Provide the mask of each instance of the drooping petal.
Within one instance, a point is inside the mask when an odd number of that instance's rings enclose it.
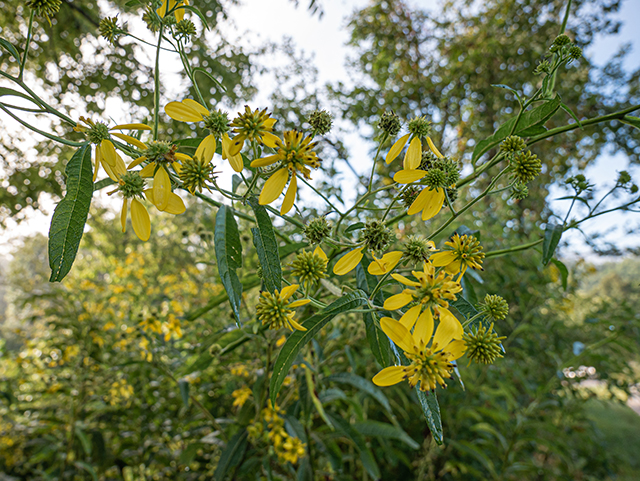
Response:
[[[178,215],[184,213],[186,209],[184,202],[181,197],[176,194],[171,192],[169,196],[169,200],[165,209],[164,212],[174,215]]]
[[[147,241],[150,236],[150,220],[149,215],[144,205],[134,198],[131,202],[131,212],[132,224],[135,234],[143,241]]]
[[[414,137],[410,143],[409,147],[405,155],[403,166],[405,170],[413,170],[417,169],[420,165],[422,156],[422,145],[420,140],[418,137]]]
[[[195,153],[195,156],[202,159],[206,162],[210,162],[215,154],[216,146],[217,146],[215,136],[212,134],[210,134],[201,141]]]
[[[116,153],[116,160],[115,165],[112,166],[108,164],[102,164],[109,177],[116,182],[118,182],[120,177],[125,174],[127,170],[123,160],[121,156]]]
[[[99,146],[96,146],[94,154],[94,167],[93,178],[93,182],[97,181],[96,180],[100,165],[101,165],[100,156],[101,158],[100,150]]]
[[[111,135],[125,141],[126,142],[142,150],[144,150],[147,148],[146,144],[145,144],[139,140],[131,136],[125,134],[117,133],[111,133]]]
[[[376,385],[382,387],[390,386],[398,383],[403,381],[405,374],[405,367],[401,366],[391,366],[385,368],[382,370],[372,378],[372,382]]]
[[[171,191],[171,185],[169,175],[163,167],[160,167],[155,173],[153,185],[153,195],[156,207],[163,212],[167,207]]]
[[[278,144],[280,140],[277,136],[269,132],[265,132],[261,137],[263,143],[267,146],[271,148],[275,148]]]
[[[299,287],[299,285],[297,284],[293,284],[283,288],[280,292],[280,297],[285,301],[289,299],[296,291]]]
[[[430,137],[427,136],[426,140],[431,151],[439,158],[443,158],[443,156],[436,147]]]
[[[455,340],[450,342],[446,348],[446,352],[450,355],[448,357],[450,361],[455,360],[461,357],[465,353],[466,349],[466,343],[462,340]]]
[[[283,202],[280,210],[280,214],[283,215],[287,214],[293,206],[296,198],[297,188],[297,178],[294,172],[292,176]]]
[[[407,330],[411,330],[415,324],[418,317],[422,308],[421,304],[419,304],[406,311],[406,313],[401,317],[399,321]]]
[[[326,261],[328,259],[326,255],[319,245],[315,248],[314,253],[314,255],[320,257]]]
[[[229,160],[230,164],[235,172],[242,172],[242,171],[244,167],[243,160],[241,154],[235,154],[237,155],[230,156],[228,160]]]
[[[155,172],[156,164],[154,163],[150,163],[142,169],[139,173],[140,177],[146,178],[153,177]],[[160,171],[163,168],[159,168]]]
[[[426,186],[416,198],[408,210],[408,215],[413,215],[417,213],[422,211],[429,201],[432,196],[432,191]]]
[[[236,155],[240,152],[244,145],[246,138],[244,135],[238,135],[231,139],[231,143],[228,150],[229,155],[232,156]]]
[[[289,316],[289,323],[297,330],[302,331],[306,331],[307,329],[300,324],[291,316],[290,318]]]
[[[145,156],[141,156],[131,162],[127,168],[129,170],[139,165],[147,159]]]
[[[421,179],[426,176],[427,172],[422,170],[400,170],[394,175],[393,180],[398,183],[403,184],[408,184],[416,181]]]
[[[174,155],[176,159],[182,161],[191,160],[191,156],[188,155],[183,153],[176,152]]]
[[[393,145],[387,155],[385,160],[387,164],[390,164],[400,153],[408,141],[410,134],[406,134],[406,135],[398,139]]]
[[[153,128],[145,124],[139,123],[131,123],[129,124],[119,124],[115,126],[110,128],[109,130],[144,130],[151,131],[152,129]]]
[[[275,124],[277,121],[277,119],[273,118],[269,118],[264,121],[265,128],[266,127],[272,129]]]
[[[180,175],[180,173],[182,169],[182,165],[178,162],[174,162],[171,164],[176,174]]]
[[[449,264],[455,261],[456,257],[455,253],[452,251],[445,251],[441,252],[435,253],[430,256],[430,260],[432,264],[437,267],[447,266]]]
[[[402,257],[403,253],[402,251],[393,251],[383,255],[381,259],[377,259],[376,260],[374,256],[374,262],[370,263],[368,267],[368,272],[373,275],[383,275],[389,272],[394,269]]]
[[[204,117],[210,115],[210,113],[208,109],[200,104],[200,103],[192,99],[183,99],[182,104],[193,109],[194,110]]]
[[[395,274],[391,274],[391,277],[397,281],[405,285],[413,287],[419,287],[421,286],[420,282],[414,281],[411,280],[399,274],[393,273]]]
[[[434,336],[432,345],[434,350],[438,351],[445,349],[452,339],[461,339],[464,333],[462,326],[455,316],[451,312],[444,308],[439,308],[438,310],[440,315],[439,319],[439,323]]]
[[[101,151],[101,160],[112,166],[114,166],[116,162],[116,152],[115,147],[111,141],[107,139],[103,139],[99,147]]]
[[[430,308],[426,308],[418,318],[416,324],[414,332],[414,336],[417,343],[423,342],[426,345],[433,334],[434,323],[433,316]]]
[[[172,101],[165,106],[165,111],[169,117],[174,120],[186,122],[195,122],[202,121],[203,119],[202,115],[196,110],[181,102]]]
[[[126,231],[127,212],[128,208],[128,199],[124,198],[123,200],[123,204],[122,206],[120,219],[121,221],[122,232],[125,233]]]
[[[445,195],[444,189],[438,188],[432,190],[433,194],[430,200],[425,207],[422,212],[422,216],[421,217],[423,221],[430,219],[439,213],[442,208],[444,203]],[[429,189],[431,192],[431,188],[426,188]]]
[[[251,162],[251,167],[265,167],[271,165],[279,160],[279,156],[277,155],[271,155],[266,157],[258,159],[257,159]]]
[[[264,185],[259,198],[259,205],[266,205],[276,200],[283,191],[289,176],[289,170],[283,167],[271,175]]]
[[[291,308],[296,308],[307,304],[311,302],[311,300],[309,299],[301,299],[290,303],[288,307]]]
[[[413,353],[416,351],[415,343],[409,330],[404,327],[400,322],[388,317],[384,317],[380,319],[380,326],[383,331],[395,344],[406,352]]]
[[[390,297],[385,300],[383,307],[388,310],[396,310],[401,308],[413,301],[413,296],[405,290],[401,293]]]
[[[175,6],[176,0],[164,0],[162,4],[156,11],[158,15],[160,18],[164,18],[165,14],[169,11]]]
[[[362,260],[364,247],[360,247],[353,250],[347,253],[340,258],[336,263],[333,269],[334,274],[339,275],[344,275],[352,271],[360,262]]]

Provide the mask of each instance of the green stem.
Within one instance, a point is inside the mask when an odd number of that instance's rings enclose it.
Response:
[[[543,242],[543,238],[538,239],[538,240],[525,244],[504,249],[487,252],[485,255],[485,258],[498,257],[504,255],[529,249]]]
[[[158,41],[156,51],[156,57],[154,75],[154,122],[153,139],[158,141],[159,112],[160,106],[160,80],[159,75],[160,57],[161,45],[163,34],[164,23],[161,23],[160,29],[158,37]]]
[[[4,104],[0,103],[0,108],[15,120],[24,126],[33,131],[45,137],[60,143],[74,147],[79,147],[85,145],[86,142],[76,142],[70,141],[48,133],[38,129],[29,124],[18,117],[5,107]]]
[[[561,28],[560,34],[564,34],[568,20],[569,17],[572,0],[568,0],[567,6],[565,12],[564,18],[562,23]]]
[[[379,145],[373,161],[373,164],[368,185],[367,192],[370,192],[372,188],[373,184],[373,180],[375,173],[375,169],[377,164],[377,160],[383,145],[386,141],[388,137],[388,133],[386,132],[385,131]]]
[[[33,23],[35,12],[32,8],[30,15],[26,43],[23,58],[20,66],[20,70],[18,78],[21,82],[22,80],[25,68],[31,40]]]
[[[395,187],[395,183],[387,186],[382,187],[370,192],[365,193],[364,195],[355,202],[353,206],[344,212],[337,221],[333,231],[334,236],[337,235],[338,230],[340,225],[345,218],[350,213],[354,210],[369,197],[379,192],[390,189]]]
[[[325,196],[315,188],[303,178],[300,178],[301,181],[319,195],[329,206],[341,216],[343,215],[339,210],[338,208],[334,206],[332,202]]]
[[[388,278],[391,274],[391,270],[382,276],[382,277],[378,283],[372,291],[369,297],[369,299],[373,300],[378,291],[380,290],[383,284]]]

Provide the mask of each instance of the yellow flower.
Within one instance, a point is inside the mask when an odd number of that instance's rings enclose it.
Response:
[[[465,273],[468,267],[479,270],[483,270],[482,264],[485,254],[481,252],[483,248],[474,236],[466,235],[461,236],[457,233],[452,236],[450,241],[445,242],[445,246],[451,248],[431,255],[430,259],[433,265],[437,267],[444,267],[449,274]]]
[[[272,329],[279,329],[286,326],[292,332],[294,328],[301,331],[306,331],[307,329],[298,323],[294,318],[295,314],[294,309],[298,307],[309,303],[310,299],[303,299],[289,302],[289,299],[299,287],[296,283],[284,288],[280,291],[277,290],[272,294],[267,291],[262,291],[260,295],[259,302],[256,308],[257,315],[264,325]]]
[[[252,394],[252,390],[248,387],[245,386],[232,392],[232,396],[234,399],[233,403],[233,407],[242,407],[248,399]]]
[[[122,166],[125,164],[115,150],[115,146],[111,140],[111,136],[121,139],[130,144],[142,149],[146,148],[145,144],[135,138],[125,134],[110,132],[114,130],[153,130],[149,126],[139,123],[117,125],[110,128],[105,124],[101,122],[94,122],[90,119],[80,117],[78,123],[73,130],[79,132],[86,133],[88,140],[96,146],[94,160],[94,172],[93,180],[96,180],[100,165],[102,165],[111,179],[117,182],[119,174],[123,173]],[[81,125],[80,121],[86,125]]]
[[[277,136],[272,133],[273,126],[276,122],[276,119],[271,118],[266,108],[261,111],[257,109],[253,112],[246,104],[244,113],[238,113],[238,116],[232,121],[233,133],[236,134],[233,139],[229,151],[230,155],[235,155],[239,153],[244,145],[245,140],[253,141],[257,141],[271,148],[275,148],[279,140]]]
[[[393,251],[385,254],[379,259],[373,256],[374,261],[369,264],[368,269],[369,274],[376,275],[382,275],[386,274],[394,269],[401,259],[403,255],[403,251]]]
[[[164,0],[163,3],[156,11],[159,17],[162,18],[169,12],[173,12],[178,22],[182,20],[184,16],[185,8],[179,8],[185,5],[189,5],[189,0]]]
[[[383,331],[390,339],[404,351],[411,364],[407,366],[393,366],[384,368],[372,379],[373,383],[379,386],[389,386],[407,380],[412,388],[420,382],[420,391],[436,390],[437,383],[446,388],[445,379],[450,378],[453,367],[452,362],[462,356],[465,350],[465,343],[461,339],[462,327],[455,317],[441,316],[439,324],[433,337],[434,321],[431,313],[428,309],[418,320],[412,333],[402,323],[387,317],[381,319],[380,324]]]
[[[169,314],[167,321],[167,323],[163,325],[163,330],[165,333],[164,337],[164,341],[167,342],[172,338],[177,339],[181,339],[182,335],[181,325],[179,319],[173,314]]]
[[[279,162],[278,168],[269,178],[264,185],[259,198],[260,206],[269,204],[278,198],[291,178],[280,212],[283,215],[290,211],[294,204],[297,191],[297,173],[302,173],[306,179],[310,179],[310,168],[316,169],[320,167],[320,161],[313,149],[317,144],[311,142],[312,138],[308,135],[305,139],[302,132],[294,131],[285,131],[283,141],[276,137],[274,143],[277,150],[275,154],[252,161],[251,167],[265,167]]]
[[[414,136],[410,143],[409,148],[408,148],[403,161],[403,168],[407,170],[412,170],[416,169],[420,166],[422,155],[422,144],[420,140],[417,136]],[[407,134],[395,142],[386,157],[386,163],[389,164],[399,155],[409,140],[412,134]]]
[[[111,195],[119,191],[123,198],[123,202],[120,219],[123,233],[126,231],[126,225],[129,200],[131,200],[131,212],[132,224],[134,231],[139,238],[144,241],[148,240],[150,236],[150,220],[149,215],[145,207],[138,199],[142,197],[144,186],[144,181],[137,172],[125,172],[126,173],[118,176],[118,187],[113,191],[108,194]]]
[[[450,319],[455,317],[448,309],[448,301],[456,300],[456,293],[463,291],[460,284],[454,281],[452,276],[442,270],[436,275],[434,266],[429,263],[424,263],[423,271],[412,271],[413,276],[419,281],[411,280],[399,274],[391,274],[395,280],[414,289],[404,289],[402,293],[390,297],[384,301],[384,308],[391,311],[399,309],[414,301],[416,305],[407,310],[400,320],[406,329],[411,329],[420,315],[427,313],[431,317],[432,311],[439,316],[441,320],[445,317]],[[460,327],[460,338],[462,335],[462,328]]]
[[[339,275],[344,275],[350,272],[357,267],[363,257],[363,251],[365,247],[364,246],[355,249],[349,252],[344,255],[338,260],[334,266],[333,270],[334,274]]]

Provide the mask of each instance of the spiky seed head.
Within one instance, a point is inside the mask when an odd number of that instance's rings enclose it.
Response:
[[[540,75],[544,73],[550,73],[551,69],[551,65],[549,61],[547,59],[543,59],[545,60],[540,61],[534,70],[533,74],[538,75]]]
[[[569,49],[568,53],[571,60],[579,60],[582,56],[582,50],[579,46],[574,45],[569,48]]]
[[[176,161],[175,152],[178,148],[169,142],[161,141],[151,141],[146,143],[147,149],[141,153],[145,156],[149,162],[162,163],[172,163]]]
[[[321,216],[313,219],[304,227],[304,234],[306,238],[310,244],[315,245],[319,244],[327,237],[331,234],[331,227],[325,216]]]
[[[426,185],[432,188],[443,188],[448,186],[447,181],[447,174],[443,169],[434,167],[428,170],[426,175],[424,178]]]
[[[399,132],[401,128],[401,122],[398,115],[393,111],[385,111],[382,115],[380,119],[378,124],[378,128],[383,132],[387,133],[389,137],[395,137]]]
[[[488,317],[494,321],[498,320],[502,320],[507,317],[509,310],[509,306],[506,300],[500,296],[487,294],[484,299],[479,305],[481,312],[485,313]]]
[[[553,45],[561,47],[568,45],[572,42],[569,36],[565,34],[561,34],[554,39],[553,44]]]
[[[34,11],[35,15],[47,18],[48,20],[58,12],[62,4],[62,0],[27,0],[26,5]]]
[[[422,190],[418,187],[409,185],[409,186],[405,187],[400,196],[403,204],[408,209],[413,203]]]
[[[422,156],[420,165],[418,169],[427,171],[432,168],[437,160],[438,162],[438,158],[431,150],[427,150],[422,152]]]
[[[197,33],[197,29],[195,25],[192,21],[187,19],[184,19],[176,23],[175,30],[175,37],[190,41],[192,36],[195,36]]]
[[[128,171],[120,177],[117,190],[121,193],[123,197],[128,199],[133,198],[142,198],[145,186],[145,180],[141,177],[137,171]]]
[[[213,134],[218,138],[221,138],[223,134],[227,133],[230,128],[230,122],[228,118],[228,114],[220,110],[211,111],[209,115],[204,117],[204,126]]]
[[[435,249],[435,244],[419,236],[409,236],[404,245],[403,252],[403,259],[406,259],[410,265],[421,265],[427,261]]]
[[[492,322],[488,330],[481,322],[475,331],[467,332],[463,333],[463,340],[466,345],[466,351],[468,358],[476,363],[491,364],[498,358],[503,356],[501,342],[507,336],[498,337],[493,328],[494,324]]]
[[[527,185],[525,183],[517,182],[511,187],[510,197],[516,200],[522,200],[528,197],[529,193]]]
[[[523,150],[526,148],[526,142],[520,137],[515,135],[511,135],[506,138],[500,145],[500,150],[508,154],[514,154]]]
[[[203,187],[210,190],[206,183],[213,181],[216,178],[214,170],[214,166],[210,161],[206,162],[203,158],[195,157],[187,159],[182,162],[182,166],[179,173],[179,177],[182,182],[184,187],[188,189],[191,194],[195,194],[195,190],[202,192]]]
[[[332,118],[331,114],[327,111],[323,110],[315,110],[308,116],[308,121],[312,128],[315,134],[324,135],[330,131],[332,127]]]
[[[532,181],[541,173],[541,161],[537,156],[529,151],[525,152],[521,152],[515,155],[511,161],[512,170],[512,174],[515,179],[520,182],[525,183]]]
[[[101,20],[99,24],[99,29],[100,35],[113,45],[117,39],[121,34],[125,32],[118,24],[118,20],[117,16],[113,17],[106,17]]]
[[[361,232],[361,241],[364,241],[367,247],[374,252],[381,252],[396,238],[392,231],[385,226],[383,222],[377,221],[372,221],[367,223]]]
[[[431,131],[430,122],[424,116],[420,117],[416,116],[408,122],[408,128],[409,132],[416,136],[420,138],[427,137]]]
[[[152,5],[148,5],[142,18],[146,25],[149,30],[154,33],[158,32],[159,29],[162,24],[162,20],[158,16],[155,10]]]
[[[455,187],[446,187],[445,191],[450,203],[453,204],[458,197],[459,193],[458,188],[454,186]]]
[[[303,251],[298,254],[291,265],[293,275],[298,278],[301,284],[313,284],[326,277],[327,264],[327,260],[315,254],[311,251]]]

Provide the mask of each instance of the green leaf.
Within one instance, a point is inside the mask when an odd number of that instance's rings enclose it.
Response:
[[[623,119],[620,119],[621,122],[628,125],[635,127],[635,128],[640,130],[640,118],[633,116],[626,115]]]
[[[474,286],[470,280],[469,276],[462,276],[461,285],[463,289],[463,297],[472,304],[477,304],[478,302],[477,295]]]
[[[94,192],[110,186],[115,184],[115,182],[110,178],[106,178],[99,181],[98,181],[93,184],[93,188]]]
[[[344,231],[345,234],[353,231],[360,230],[365,227],[365,224],[362,222],[359,222],[355,223],[346,228]]]
[[[362,313],[365,324],[367,339],[375,358],[381,366],[386,367],[390,365],[389,348],[389,341],[387,337],[376,324],[377,318],[376,313],[368,312]],[[365,255],[356,268],[356,273],[357,287],[368,294],[374,289],[378,282],[377,277],[368,273],[369,259]],[[374,299],[375,304],[382,306],[384,302],[384,298],[381,291],[379,290]]]
[[[76,424],[74,428],[74,432],[76,436],[79,440],[82,446],[83,450],[87,456],[91,456],[92,450],[92,446],[90,441],[83,430],[80,425]]]
[[[250,198],[248,201],[254,212],[258,228],[252,228],[253,240],[262,269],[264,285],[267,290],[272,293],[276,290],[280,290],[282,282],[282,273],[279,255],[278,243],[276,239],[271,220],[265,208],[259,204],[255,198]]]
[[[395,439],[403,442],[408,445],[411,449],[419,449],[420,445],[403,430],[399,427],[387,423],[370,420],[365,421],[354,424],[354,428],[361,434],[365,436],[380,437],[390,439]]]
[[[306,328],[306,331],[295,331],[290,335],[281,349],[275,362],[270,383],[270,397],[273,404],[275,405],[279,391],[286,376],[297,355],[303,346],[308,342],[334,317],[339,314],[359,307],[367,302],[367,296],[364,292],[357,290],[338,299],[324,309],[313,316],[302,322],[302,326]]]
[[[190,396],[189,395],[189,388],[190,390],[189,382],[185,380],[179,380],[178,383],[180,394],[185,407],[189,407]]]
[[[543,253],[542,262],[543,266],[547,266],[553,256],[559,242],[563,233],[563,226],[561,225],[551,223],[547,223],[545,233],[543,244]]]
[[[61,281],[68,274],[74,262],[83,233],[91,202],[93,191],[93,175],[91,161],[91,149],[88,143],[77,150],[66,166],[66,194],[56,207],[53,215],[49,232],[49,264],[52,271],[49,282]]]
[[[237,275],[236,270],[242,266],[242,249],[237,225],[232,210],[223,205],[217,212],[216,219],[214,237],[215,251],[219,274],[228,296],[236,318],[236,322],[240,325],[240,315],[239,310],[242,299],[242,285]]]
[[[179,461],[181,464],[188,465],[194,460],[198,450],[202,448],[202,444],[198,442],[190,443],[185,449],[183,449],[180,455]]]
[[[83,469],[89,473],[94,481],[98,481],[98,477],[96,472],[94,468],[89,464],[85,462],[81,461],[75,461],[74,464],[77,467]]]
[[[416,387],[416,392],[422,408],[426,420],[432,435],[438,445],[443,445],[443,431],[440,410],[438,401],[436,396],[435,391],[424,392]]]
[[[33,103],[37,106],[40,106],[33,98],[23,93],[7,87],[0,87],[0,97],[3,96],[13,96],[22,98],[27,100]]]
[[[141,1],[139,0],[129,0],[129,1],[125,3],[126,8],[127,7],[131,7],[136,6],[141,4]]]
[[[364,437],[348,422],[339,417],[329,416],[334,426],[335,426],[348,438],[354,443],[360,454],[361,461],[365,469],[370,476],[375,479],[380,479],[380,472],[372,453],[367,446]]]
[[[4,38],[0,38],[0,46],[1,46],[6,50],[15,58],[19,65],[21,65],[21,59],[19,54],[18,51],[15,46],[5,39]]]
[[[568,269],[565,264],[558,260],[552,258],[551,261],[559,269],[561,276],[562,284],[563,288],[566,292],[567,289],[568,283],[568,273],[569,275]]]
[[[530,110],[524,112],[521,116],[514,133],[523,137],[536,135],[545,122],[551,118],[560,107],[562,102],[558,95],[554,99],[547,101],[543,104]],[[513,117],[499,127],[492,136],[478,143],[474,149],[472,156],[472,162],[474,163],[489,150],[497,146],[510,134],[517,117]]]
[[[583,131],[585,129],[584,128],[581,122],[571,108],[566,105],[567,104],[561,103],[561,108],[571,116],[576,122],[580,127]]]
[[[226,92],[226,88],[222,83],[221,85],[220,81],[215,78],[212,73],[208,72],[205,68],[201,67],[195,67],[192,72],[200,72],[207,76],[210,80],[211,80],[220,88],[222,92]]]
[[[346,384],[348,384],[358,389],[376,399],[385,409],[388,413],[392,413],[392,409],[388,400],[381,389],[376,386],[370,381],[364,378],[354,374],[346,372],[332,375],[326,379],[329,381]]]
[[[242,429],[230,439],[220,457],[213,479],[216,481],[223,481],[228,471],[239,463],[242,459],[242,455],[246,447],[248,434],[246,429]]]

